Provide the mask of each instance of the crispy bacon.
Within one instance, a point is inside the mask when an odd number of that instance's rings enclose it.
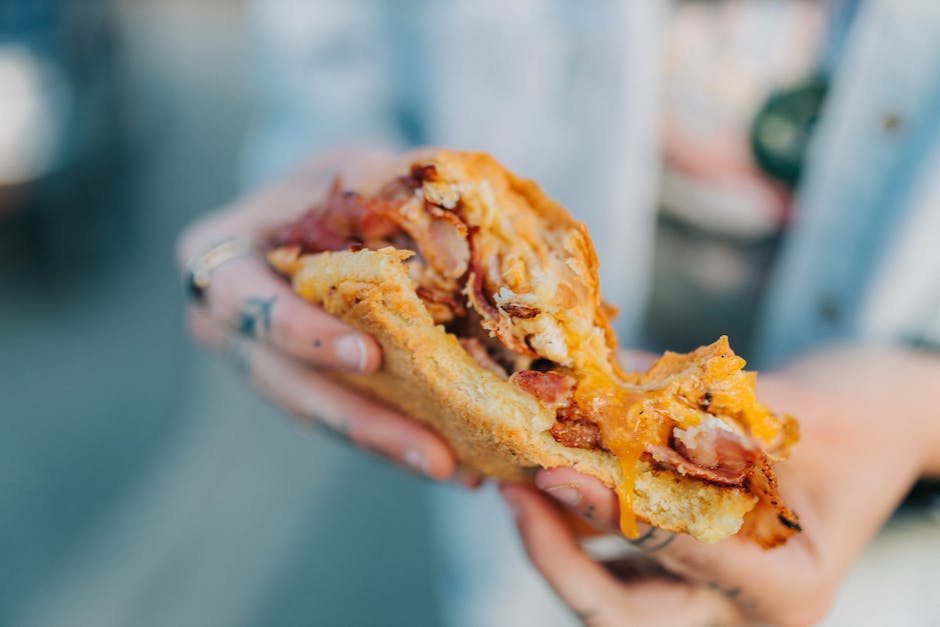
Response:
[[[380,198],[366,198],[355,192],[343,191],[341,181],[336,178],[323,204],[308,211],[275,235],[274,244],[280,246],[300,246],[303,253],[312,253],[341,250],[390,238],[401,230],[397,225],[385,215],[394,210],[394,201]]]
[[[749,492],[758,497],[759,501],[753,510],[746,515],[741,531],[754,539],[759,545],[766,549],[780,545],[795,533],[802,530],[797,515],[785,505],[779,496],[777,482],[769,460],[765,455],[748,477],[745,485]]]
[[[577,419],[568,421],[558,421],[551,427],[550,432],[554,439],[561,444],[570,448],[595,449],[603,448],[600,429],[596,424],[586,419]]]
[[[331,224],[327,217],[313,212],[308,212],[275,235],[276,246],[297,246],[305,253],[314,253],[328,250],[333,251],[343,250],[348,245],[350,237],[344,225]]]
[[[535,359],[541,356],[529,342],[531,335],[521,339],[513,333],[512,318],[506,311],[498,308],[487,294],[485,288],[485,274],[479,250],[476,244],[477,227],[470,227],[468,235],[469,250],[470,256],[468,270],[464,286],[464,292],[468,299],[469,303],[480,315],[482,319],[482,326],[501,342],[507,349],[520,355]]]
[[[673,467],[682,474],[726,485],[741,485],[763,454],[757,445],[744,435],[740,434],[719,419],[709,416],[699,424],[686,429],[674,428],[668,446],[649,444],[645,451],[655,462]]]
[[[381,215],[396,224],[414,240],[417,250],[437,272],[449,279],[457,279],[465,275],[470,259],[470,245],[467,226],[455,212],[444,210],[416,195],[414,190],[421,186],[414,177],[402,177],[384,186],[376,200],[382,204],[375,206]]]
[[[675,469],[679,474],[720,484],[737,486],[741,485],[746,477],[746,470],[736,471],[716,469],[700,466],[687,459],[672,448],[665,446],[647,444],[645,454],[655,462]]]
[[[537,308],[511,303],[504,303],[499,307],[504,311],[510,315],[517,318],[528,319],[537,316],[540,312]]]
[[[416,288],[416,292],[420,298],[427,302],[434,303],[447,306],[452,311],[455,316],[462,316],[466,315],[466,310],[463,304],[458,299],[455,294],[434,288],[418,285]]]
[[[415,163],[410,167],[410,178],[416,183],[416,187],[419,187],[424,181],[432,182],[438,180],[438,174],[436,166],[430,163],[425,164]]]
[[[591,449],[602,449],[607,450],[604,445],[600,427],[587,412],[571,398],[568,402],[557,408],[556,415],[557,422],[550,431],[557,442],[569,447]]]
[[[541,372],[533,370],[523,370],[510,375],[510,381],[534,396],[546,407],[557,408],[569,402],[574,383],[571,378],[555,372]]]
[[[710,416],[699,424],[686,429],[677,428],[673,430],[672,447],[681,455],[698,466],[715,469],[720,472],[737,473],[746,471],[754,465],[760,455],[760,449],[748,438],[738,433],[719,419]]]
[[[466,293],[470,302],[483,318],[496,319],[499,314],[498,309],[489,301],[484,292],[484,273],[477,248],[474,243],[477,228],[471,228],[468,235],[469,251],[469,273],[467,278]]]

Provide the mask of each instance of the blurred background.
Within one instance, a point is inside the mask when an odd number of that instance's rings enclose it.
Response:
[[[250,392],[225,366],[189,345],[182,325],[184,298],[172,257],[174,238],[189,220],[228,201],[276,168],[256,164],[273,146],[260,139],[259,109],[270,108],[256,74],[258,59],[278,55],[257,42],[264,11],[230,0],[2,0],[0,12],[0,625],[437,625],[443,620],[437,589],[448,573],[435,570],[427,485],[292,425]],[[801,101],[818,104],[826,89],[814,81],[826,16],[818,2],[662,2],[662,48],[656,47],[662,141],[651,180],[650,258],[634,291],[644,298],[624,336],[649,349],[689,349],[726,332],[739,353],[751,356],[757,306],[782,235],[792,219],[792,188],[800,177],[790,163],[757,164],[750,142],[754,115],[781,86],[799,84]],[[397,115],[403,146],[450,134],[429,133],[405,107]],[[578,195],[562,176],[547,178],[546,186],[564,200]],[[406,28],[419,2],[401,2],[407,10],[389,28]],[[587,22],[579,52],[591,64],[593,35]],[[888,568],[898,556],[889,551],[874,560]],[[885,117],[887,133],[903,122]],[[278,1],[282,17],[291,3]]]
[[[307,436],[242,386],[223,366],[192,348],[184,332],[181,282],[172,258],[175,236],[190,219],[233,198],[237,190],[238,158],[252,109],[246,94],[246,43],[242,3],[226,1],[3,1],[0,13],[0,355],[0,624],[121,625],[297,624],[309,616],[323,617],[327,624],[382,624],[382,617],[402,617],[398,624],[435,624],[421,484],[323,439]],[[289,487],[251,486],[272,464],[296,480]],[[287,561],[282,552],[289,541],[304,554]],[[347,499],[344,490],[366,489],[368,499]],[[321,481],[326,471],[344,477],[340,485]],[[221,423],[238,435],[227,440],[214,425]],[[200,405],[205,387],[220,391]],[[191,573],[184,590],[178,583],[179,572]],[[280,512],[273,523],[262,511]]]

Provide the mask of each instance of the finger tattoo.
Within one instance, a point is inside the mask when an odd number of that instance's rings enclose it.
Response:
[[[652,528],[636,539],[628,539],[629,543],[647,553],[653,553],[661,550],[673,542],[677,534],[667,532],[657,528]]]
[[[656,535],[657,529],[655,528],[650,528],[647,532],[643,534],[639,537],[635,539],[626,539],[630,544],[637,547],[641,547],[648,541]]]
[[[271,312],[277,296],[273,296],[268,299],[252,297],[245,300],[242,308],[238,313],[236,325],[239,333],[244,336],[259,339],[269,337],[271,330]]]
[[[667,546],[676,539],[676,534],[670,533],[667,532],[667,537],[658,544],[653,545],[648,547],[643,547],[644,552],[649,553],[654,553],[661,550]]]

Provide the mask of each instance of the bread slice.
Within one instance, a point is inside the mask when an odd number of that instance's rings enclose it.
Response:
[[[789,442],[795,438],[792,421],[778,420],[753,398],[753,378],[740,371],[744,361],[734,356],[724,339],[687,356],[669,354],[646,374],[622,372],[615,359],[615,341],[597,283],[597,260],[585,228],[544,195],[534,183],[513,176],[488,155],[443,151],[402,168],[397,188],[389,192],[388,180],[361,190],[360,199],[382,199],[373,209],[410,228],[412,250],[390,247],[304,252],[305,246],[288,241],[270,251],[269,263],[292,280],[296,293],[379,340],[385,354],[381,371],[370,375],[336,374],[343,382],[398,409],[434,429],[450,443],[462,465],[496,479],[528,480],[535,469],[569,465],[620,490],[622,504],[640,520],[670,531],[685,532],[704,542],[714,542],[737,532],[753,512],[770,508],[747,533],[763,546],[777,545],[798,529],[795,516],[779,503],[773,471],[765,455],[738,484],[724,484],[687,474],[687,464],[671,465],[628,444],[645,439],[668,445],[663,425],[694,425],[726,407],[728,415],[718,417],[743,432]],[[579,417],[605,414],[599,433],[604,445],[567,447],[552,430],[559,421],[559,407],[474,357],[460,340],[448,315],[465,315],[464,308],[494,338],[525,363],[547,361],[575,385],[569,407],[579,408]],[[462,298],[442,315],[434,299],[422,298],[423,290],[457,290]],[[686,401],[706,388],[717,391],[711,415]],[[429,232],[446,232],[447,252],[427,239]],[[647,421],[623,438],[624,424]],[[466,251],[457,243],[463,236],[469,243]]]

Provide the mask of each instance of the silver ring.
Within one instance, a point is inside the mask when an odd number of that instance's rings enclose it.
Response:
[[[203,252],[193,256],[187,264],[186,290],[190,298],[197,303],[204,304],[206,293],[212,273],[219,267],[227,262],[241,257],[254,255],[257,250],[255,242],[249,238],[239,237],[232,237],[217,242]]]

